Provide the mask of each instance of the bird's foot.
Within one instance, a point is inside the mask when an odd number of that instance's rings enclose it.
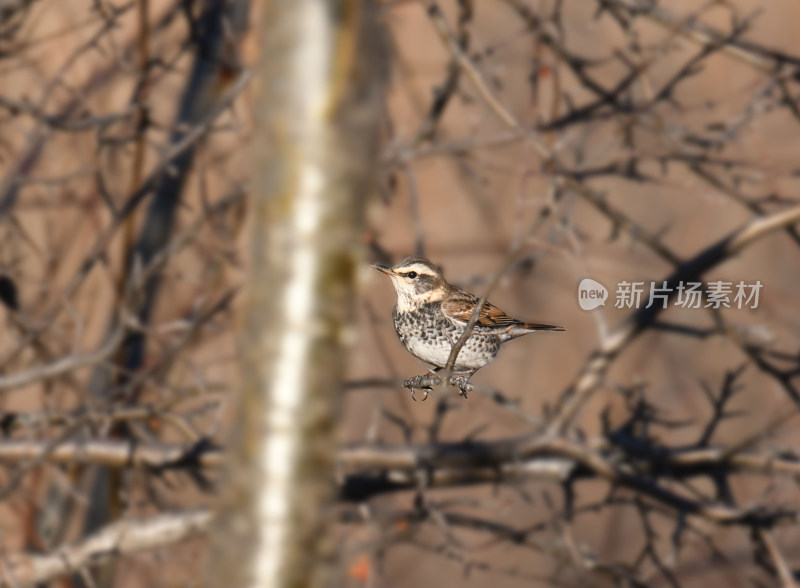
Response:
[[[469,374],[455,375],[450,378],[450,385],[459,388],[460,394],[463,397],[467,399],[468,395],[467,393],[473,391],[473,386],[469,382],[469,380],[472,375],[471,373]]]
[[[424,394],[422,401],[426,401],[428,399],[430,392],[431,388],[420,388],[423,390]],[[412,400],[416,402],[417,400],[415,396],[415,389],[413,386],[411,389],[411,396]]]
[[[423,401],[428,398],[433,387],[440,385],[442,381],[441,377],[433,374],[417,375],[403,382],[403,387],[410,389],[412,400],[416,401],[415,392],[421,389],[424,393]],[[467,373],[468,374],[452,375],[449,379],[449,385],[458,388],[461,396],[467,398],[469,392],[473,392],[473,387],[469,380],[473,374]]]
[[[432,386],[437,385],[441,382],[441,379],[435,376],[429,375],[417,375],[405,381],[403,385],[404,388],[410,388],[412,400],[416,401],[415,390],[420,390],[424,391],[424,396],[421,401],[426,401],[432,389]]]

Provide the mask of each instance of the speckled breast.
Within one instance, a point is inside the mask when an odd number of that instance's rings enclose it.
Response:
[[[393,313],[395,329],[403,345],[411,354],[427,363],[442,368],[446,365],[452,346],[463,332],[463,326],[449,320],[441,313],[438,303],[433,303],[409,312],[398,313],[396,306]],[[487,335],[474,332],[460,351],[454,371],[470,371],[483,367],[494,359],[498,351],[499,341],[496,335]]]

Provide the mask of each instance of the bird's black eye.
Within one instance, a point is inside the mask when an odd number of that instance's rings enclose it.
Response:
[[[412,271],[410,272],[409,272],[405,275],[410,279],[416,279],[418,275],[416,272]]]

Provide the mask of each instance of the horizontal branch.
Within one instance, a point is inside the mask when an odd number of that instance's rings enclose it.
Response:
[[[529,477],[544,478],[563,482],[585,478],[604,479],[615,485],[626,487],[685,514],[697,515],[720,524],[749,524],[766,527],[782,519],[794,520],[798,515],[794,512],[753,508],[738,509],[718,502],[695,500],[677,493],[657,481],[660,477],[678,479],[725,474],[743,473],[800,475],[800,460],[795,456],[760,456],[749,454],[731,454],[728,449],[702,448],[671,451],[667,448],[654,446],[636,456],[621,456],[616,446],[601,452],[602,443],[581,444],[566,439],[536,436],[485,443],[469,442],[409,447],[354,446],[339,452],[339,465],[345,469],[356,469],[369,473],[345,476],[339,493],[343,500],[364,500],[376,494],[390,491],[492,482]]]
[[[345,501],[362,501],[379,494],[418,488],[450,487],[534,478],[560,482],[589,478],[600,479],[631,489],[686,514],[695,514],[722,524],[770,524],[778,519],[795,517],[795,513],[750,509],[739,509],[711,501],[707,502],[688,498],[659,483],[661,478],[678,480],[736,473],[800,476],[800,460],[797,455],[757,454],[749,452],[733,453],[727,448],[703,447],[675,450],[661,446],[640,444],[635,456],[623,454],[620,446],[603,439],[580,443],[562,438],[530,436],[490,442],[439,443],[416,446],[361,445],[342,448],[337,452],[339,497]],[[11,463],[33,460],[54,463],[93,463],[116,467],[183,468],[220,466],[224,457],[223,452],[206,440],[193,445],[147,443],[141,444],[119,441],[69,441],[52,447],[49,441],[10,440],[0,443],[0,462]]]
[[[507,475],[526,474],[561,481],[573,475],[579,463],[592,453],[607,461],[600,448],[609,443],[599,439],[589,440],[585,445],[563,439],[530,436],[489,442],[469,441],[447,444],[383,446],[379,445],[358,445],[341,448],[337,454],[337,462],[341,468],[351,471],[391,470],[392,481],[402,482],[414,480],[406,474],[423,470],[440,477],[440,485],[458,485],[460,479],[477,482],[495,481]],[[50,440],[5,440],[0,443],[0,463],[11,464],[34,460],[60,464],[89,463],[114,467],[178,468],[192,465],[209,469],[223,464],[224,452],[206,439],[194,444],[142,443],[114,440],[66,441],[53,447]],[[800,477],[800,456],[786,454],[732,453],[729,448],[719,447],[673,450],[664,447],[641,445],[638,450],[638,457],[628,459],[640,473],[665,472],[676,478],[697,476],[722,467],[730,473],[745,473],[767,475],[780,474]],[[610,454],[617,446],[613,445],[602,450]]]
[[[365,470],[390,469],[399,472],[407,472],[421,469],[434,470],[438,468],[491,468],[496,472],[506,464],[521,467],[531,460],[550,461],[550,465],[542,464],[540,472],[548,478],[563,479],[574,470],[574,462],[594,452],[589,446],[601,446],[599,442],[590,440],[586,446],[563,439],[548,439],[544,437],[523,437],[486,443],[470,441],[460,443],[407,446],[356,445],[340,450],[338,459],[340,467]],[[653,446],[649,448],[642,446],[639,450],[643,464],[636,463],[637,471],[645,473],[649,471],[669,471],[672,477],[690,477],[721,466],[733,473],[782,474],[800,477],[800,457],[791,455],[763,455],[748,453],[731,454],[729,448],[713,447],[671,451],[667,448]],[[563,466],[567,463],[573,463],[570,469]]]
[[[212,519],[211,511],[203,509],[190,511],[161,514],[150,518],[122,520],[106,526],[96,533],[76,542],[65,545],[50,553],[40,555],[22,552],[12,553],[0,558],[0,587],[12,587],[27,586],[49,581],[57,577],[76,572],[87,566],[100,564],[112,557],[165,547],[207,531]]]
[[[52,440],[5,440],[0,443],[0,463],[18,463],[30,460],[40,460],[50,463],[65,464],[88,463],[113,467],[128,467],[173,468],[194,466],[213,467],[221,464],[223,457],[222,451],[205,439],[193,445],[158,443],[139,443],[128,441],[106,440],[95,440],[83,441],[71,440],[52,446]]]

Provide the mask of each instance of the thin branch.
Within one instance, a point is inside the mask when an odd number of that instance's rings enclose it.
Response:
[[[548,428],[549,433],[553,435],[562,434],[572,422],[601,381],[612,362],[630,343],[656,319],[663,309],[661,305],[653,305],[649,308],[641,308],[631,314],[625,322],[603,340],[584,366],[573,385],[562,394],[558,408]],[[800,221],[800,205],[770,216],[758,218],[711,245],[677,268],[666,280],[669,286],[670,296],[674,294],[677,284],[696,280],[709,270],[736,255],[754,242],[776,230],[790,226]]]
[[[52,447],[50,441],[30,440],[5,440],[0,443],[0,463],[16,463],[40,459],[48,463],[65,464],[88,463],[113,467],[141,467],[159,469],[194,467],[215,467],[221,464],[223,457],[221,450],[205,439],[193,445],[160,443],[139,443],[135,441],[97,440],[76,441],[72,440],[65,440]]]

